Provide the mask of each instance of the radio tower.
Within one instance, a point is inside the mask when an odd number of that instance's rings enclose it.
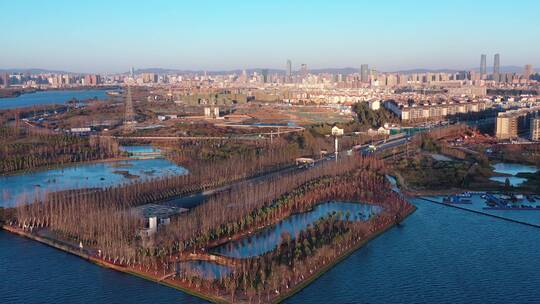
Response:
[[[127,87],[127,93],[125,105],[125,112],[124,125],[126,126],[133,125],[135,122],[135,117],[132,100],[131,89],[129,85]]]

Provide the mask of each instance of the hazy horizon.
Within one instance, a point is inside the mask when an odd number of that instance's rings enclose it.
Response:
[[[111,3],[101,0],[86,3],[65,1],[35,1],[1,2],[0,9],[7,14],[0,19],[3,49],[0,64],[1,69],[23,69],[34,68],[82,73],[119,73],[127,71],[133,66],[140,69],[153,68],[218,71],[259,68],[284,69],[286,60],[290,58],[296,71],[302,63],[308,64],[309,70],[346,67],[359,68],[364,62],[381,71],[394,71],[414,69],[443,69],[462,70],[479,67],[481,53],[488,56],[488,66],[492,66],[494,53],[501,53],[501,66],[540,65],[538,54],[540,42],[530,37],[540,31],[540,25],[533,22],[540,5],[537,1],[524,1],[519,4],[484,1],[469,2],[461,0],[444,3],[428,1],[388,1],[384,3],[361,3],[350,1],[335,3],[319,1],[255,3],[239,1],[211,2],[186,1],[180,4],[175,1],[136,2],[118,1]]]
[[[152,72],[159,73],[172,72],[201,73],[206,72],[211,73],[222,74],[235,72],[239,72],[243,70],[250,71],[259,71],[265,69],[267,69],[272,72],[279,72],[283,73],[287,70],[283,68],[256,67],[225,69],[188,69],[161,67],[138,67],[134,66],[135,73]],[[0,67],[0,71],[9,71],[15,73],[31,72],[38,71],[41,73],[54,73],[83,74],[90,74],[94,73],[103,74],[125,74],[130,73],[131,68],[124,71],[106,72],[99,72],[71,71],[56,69],[47,69],[38,67],[18,68]],[[414,68],[388,71],[378,70],[376,71],[383,73],[397,73],[412,72],[416,71],[420,72],[424,71],[429,72],[454,72],[475,70],[478,71],[479,67],[471,67],[459,69],[441,68],[428,68],[418,67]],[[323,71],[330,71],[353,70],[360,71],[360,67],[348,66],[344,67],[332,67],[310,68],[308,70],[317,73]],[[525,66],[511,65],[500,66],[501,72],[521,72]],[[533,72],[540,72],[540,68],[533,66]],[[488,66],[488,73],[491,73],[493,68],[492,66]],[[300,72],[299,66],[297,69],[293,68],[293,72]],[[377,68],[371,66],[369,68]]]

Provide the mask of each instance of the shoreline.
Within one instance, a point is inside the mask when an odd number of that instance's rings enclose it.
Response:
[[[458,209],[474,213],[481,215],[499,219],[507,221],[537,228],[540,228],[540,225],[535,224],[522,221],[509,218],[477,210],[466,208],[453,204],[449,204],[441,202],[436,201],[425,197],[419,196],[414,197],[417,199],[423,200],[428,202]]]
[[[271,303],[279,303],[293,296],[308,286],[315,281],[324,274],[332,269],[348,257],[368,243],[373,240],[385,233],[387,231],[398,225],[394,223],[375,232],[368,237],[352,247],[346,251],[336,259],[323,267],[319,270],[315,272],[308,278],[304,280],[299,284],[291,289],[289,292],[274,299]],[[413,207],[405,215],[402,219],[403,222],[406,219],[416,211],[417,207],[413,205]]]
[[[184,286],[177,282],[172,282],[168,279],[161,280],[159,275],[153,275],[128,267],[117,265],[98,258],[91,255],[80,250],[74,249],[55,240],[33,234],[33,233],[24,231],[18,228],[3,224],[0,228],[13,234],[33,240],[54,248],[71,254],[79,257],[89,262],[105,268],[136,276],[143,279],[176,289],[188,294],[213,303],[230,303],[224,298],[211,295],[195,289]],[[395,226],[397,224],[393,222],[375,232],[346,251],[333,261],[329,263],[295,286],[291,288],[288,292],[282,294],[269,302],[271,303],[279,303],[292,296],[308,286],[325,273],[333,268],[346,258],[369,242]],[[413,205],[411,209],[403,217],[402,221],[415,212],[417,208]]]
[[[422,196],[445,195],[451,195],[460,194],[464,192],[492,192],[497,193],[504,192],[508,192],[524,194],[538,194],[538,192],[529,189],[525,189],[520,186],[512,186],[511,189],[507,190],[504,189],[504,184],[493,187],[477,187],[440,189],[416,189],[408,185],[403,177],[399,172],[394,171],[389,174],[396,179],[397,185],[402,193],[408,196],[417,197]],[[512,174],[507,177],[513,176]]]
[[[208,301],[214,303],[228,303],[220,299],[204,294],[192,289],[189,289],[178,284],[172,284],[164,280],[160,280],[157,276],[155,277],[124,266],[117,265],[97,258],[91,255],[69,247],[69,246],[62,244],[57,241],[33,234],[11,226],[3,224],[0,228],[5,231],[13,234],[22,237],[32,240],[56,249],[73,255],[101,267],[132,275],[150,281],[169,287],[176,289],[191,295]]]
[[[93,86],[80,86],[82,87],[77,87],[55,88],[48,88],[44,89],[38,88],[30,88],[32,89],[24,88],[17,88],[19,87],[8,88],[8,90],[15,92],[14,95],[8,96],[0,96],[0,102],[5,98],[17,98],[24,95],[38,93],[38,92],[59,91],[82,91],[101,90],[106,91],[118,89],[122,88],[119,86],[91,87]]]
[[[92,160],[55,165],[50,165],[44,166],[37,168],[25,170],[21,170],[12,172],[5,174],[0,174],[0,178],[3,177],[8,177],[26,174],[37,173],[37,172],[50,170],[67,168],[82,165],[88,165],[102,163],[116,162],[119,161],[140,160],[136,158],[131,158],[126,156],[124,157],[118,157],[103,159]]]

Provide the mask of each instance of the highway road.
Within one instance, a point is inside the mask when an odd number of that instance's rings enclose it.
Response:
[[[311,165],[304,165],[300,166],[292,165],[270,172],[240,180],[217,188],[204,190],[204,191],[189,195],[180,197],[171,198],[156,203],[176,206],[190,209],[202,203],[210,196],[220,192],[225,191],[237,186],[248,183],[252,183],[262,181],[266,179],[289,173],[296,171],[309,170],[328,161],[335,161],[335,155],[332,154],[324,158],[314,160],[316,161]],[[387,149],[399,146],[405,144],[409,139],[405,137],[379,143],[375,152],[375,154],[379,153]],[[347,157],[347,149],[339,152],[339,157]],[[364,145],[360,150],[361,155],[367,155],[370,153],[364,153],[364,149],[367,149],[368,145]]]

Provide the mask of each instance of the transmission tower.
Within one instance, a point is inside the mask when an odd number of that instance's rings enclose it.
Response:
[[[133,102],[132,100],[131,89],[129,85],[127,87],[127,94],[125,104],[125,112],[124,125],[131,125],[135,123],[135,116],[133,106]]]

